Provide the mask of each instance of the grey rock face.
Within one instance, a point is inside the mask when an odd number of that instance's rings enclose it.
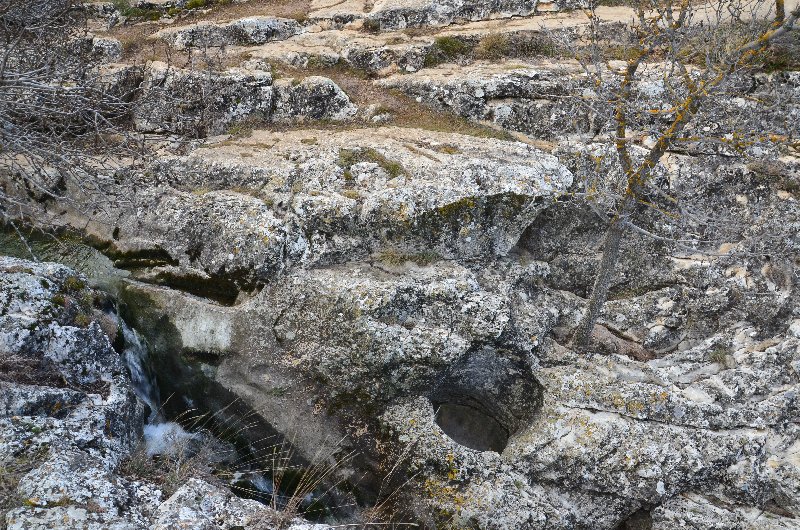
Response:
[[[297,21],[290,19],[267,17],[248,17],[225,24],[203,23],[181,28],[161,30],[155,37],[164,39],[177,49],[196,48],[206,48],[238,45],[242,46],[253,45],[260,45],[273,41],[284,40],[301,32],[302,28]]]
[[[463,68],[450,65],[406,75],[397,75],[376,82],[379,86],[401,89],[418,100],[440,109],[446,109],[469,119],[491,121],[506,129],[523,132],[544,140],[556,140],[571,135],[594,135],[610,130],[610,95],[597,94],[577,65],[567,62],[540,61],[526,65],[513,62],[495,64],[479,63]],[[746,92],[758,95],[766,100],[780,100],[788,103],[779,111],[774,108],[761,108],[758,103],[743,97],[715,98],[703,109],[700,115],[688,129],[699,136],[713,134],[710,130],[724,135],[736,130],[768,130],[773,134],[794,137],[800,134],[795,117],[800,99],[796,71],[776,74],[744,75],[731,82],[750,87]],[[657,109],[670,107],[665,98],[665,88],[657,65],[651,65],[634,91],[643,107]],[[661,124],[658,118],[644,116],[631,118],[630,128],[645,131]]]
[[[122,56],[122,46],[119,40],[110,38],[93,37],[91,41],[92,51],[92,55],[101,62],[114,62],[120,60]]]
[[[150,528],[154,530],[170,530],[178,528],[190,528],[194,530],[215,530],[221,528],[285,528],[289,530],[330,530],[331,526],[320,524],[310,524],[298,518],[285,517],[257,501],[237,498],[227,491],[198,479],[191,479],[158,508],[156,521]]]
[[[400,2],[396,0],[384,0],[377,3],[366,19],[380,26],[380,30],[430,26],[442,26],[457,22],[474,21],[494,17],[521,15],[525,16],[533,13],[536,8],[537,0],[525,0],[521,1],[505,0],[416,0],[412,2]]]
[[[592,113],[576,111],[575,102],[569,97],[580,90],[581,74],[571,66],[545,63],[535,66],[525,67],[488,64],[459,69],[460,73],[452,76],[453,67],[442,67],[406,76],[395,76],[376,82],[381,86],[399,88],[421,101],[442,109],[448,109],[471,120],[489,120],[507,129],[521,131],[543,139],[559,138],[566,134],[585,133],[591,130]]]
[[[96,293],[85,287],[85,281],[65,267],[53,264],[39,264],[11,258],[0,258],[0,361],[3,367],[0,383],[0,458],[3,462],[32,461],[32,470],[19,481],[16,494],[30,506],[14,509],[5,516],[8,528],[143,528],[147,512],[159,496],[155,488],[133,483],[113,475],[113,471],[138,442],[142,423],[142,405],[137,401],[123,363],[100,324],[104,316],[92,307]]]
[[[567,188],[573,177],[555,159],[524,144],[395,128],[342,131],[335,134],[322,130],[295,131],[284,133],[257,133],[237,146],[224,145],[198,151],[187,157],[164,158],[143,178],[137,177],[141,205],[134,217],[120,211],[119,245],[156,244],[184,267],[200,269],[212,275],[235,271],[259,281],[287,268],[345,261],[386,247],[404,253],[437,252],[443,256],[469,258],[506,253],[541,207],[541,200]],[[208,192],[191,193],[199,188]]]
[[[143,82],[135,94],[134,121],[136,129],[143,132],[172,133],[195,137],[223,134],[238,123],[278,121],[284,122],[322,119],[341,121],[352,119],[358,110],[337,85],[327,78],[312,76],[295,83],[282,81],[274,84],[271,73],[262,70],[232,69],[222,72],[177,69],[162,63],[154,63],[145,73]]]
[[[293,81],[278,81],[275,85],[276,94],[273,117],[274,121],[322,120],[343,121],[352,119],[357,111],[357,107],[351,103],[349,98],[334,82],[327,78],[318,76],[313,76],[302,79],[298,84]]]
[[[203,481],[195,479],[191,479],[159,507],[157,520],[153,529],[166,530],[179,527],[202,529],[227,528],[232,526],[249,527],[268,516],[269,512],[267,507],[254,501],[234,498],[230,492],[223,491]]]
[[[196,137],[222,133],[232,124],[247,117],[267,119],[271,113],[273,96],[272,77],[270,73],[233,70],[220,75],[197,71],[185,71],[169,67],[162,63],[156,63],[146,72],[134,113],[135,126],[139,131],[154,132],[170,132]]]

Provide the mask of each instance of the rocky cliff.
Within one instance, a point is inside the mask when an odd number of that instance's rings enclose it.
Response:
[[[677,220],[652,207],[622,244],[620,261],[588,353],[571,350],[568,339],[587,303],[602,250],[606,203],[584,199],[618,170],[607,139],[611,112],[579,65],[558,48],[558,41],[579,38],[591,23],[578,2],[473,1],[252,2],[142,2],[137,11],[97,3],[96,44],[107,59],[105,82],[133,101],[130,129],[148,139],[155,157],[103,173],[93,194],[72,182],[60,183],[59,200],[45,200],[10,183],[6,191],[19,199],[18,219],[96,247],[123,273],[112,298],[87,287],[82,277],[60,265],[0,259],[0,464],[22,471],[8,488],[15,502],[4,505],[7,528],[104,528],[249,528],[311,525],[231,493],[209,477],[189,479],[166,500],[158,486],[119,471],[134,453],[144,419],[121,355],[120,316],[147,339],[158,385],[223,418],[231,406],[290,441],[299,460],[330,465],[330,486],[356,507],[318,519],[327,524],[414,523],[426,528],[537,529],[800,529],[800,175],[800,77],[792,61],[733,75],[727,94],[706,106],[686,134],[698,139],[667,153],[656,170],[655,186],[689,213]],[[649,109],[663,109],[671,89],[661,63],[651,63],[633,90]],[[633,14],[628,7],[598,7],[595,20],[614,47],[615,30]],[[643,131],[664,119],[653,110],[631,124]],[[775,50],[797,51],[797,40],[786,39]],[[706,132],[739,131],[713,143]],[[734,141],[754,130],[769,140]],[[652,140],[643,133],[637,139],[643,151]],[[258,448],[256,434],[240,442]]]

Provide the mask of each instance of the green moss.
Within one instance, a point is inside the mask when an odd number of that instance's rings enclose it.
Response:
[[[477,202],[472,198],[466,197],[452,203],[437,208],[437,212],[443,217],[449,218],[474,208],[477,206]]]
[[[353,179],[349,169],[357,163],[366,162],[374,163],[385,170],[391,179],[399,176],[408,174],[405,169],[400,163],[387,158],[376,150],[372,148],[357,148],[353,149],[340,149],[339,156],[338,165],[345,170],[345,180]]]
[[[86,286],[85,282],[79,278],[75,276],[68,276],[64,281],[63,286],[65,290],[70,291],[78,291],[84,289]]]
[[[401,251],[394,249],[385,249],[377,254],[376,257],[379,261],[396,266],[402,265],[408,262],[411,262],[421,266],[426,266],[441,260],[442,256],[436,252],[427,250],[415,253],[410,253]]]
[[[127,1],[122,1],[120,2],[115,2],[115,5],[120,4],[117,8],[123,16],[131,18],[155,21],[161,18],[161,12],[154,9],[146,9],[135,7],[131,7]]]
[[[74,322],[76,326],[81,327],[87,327],[92,322],[91,317],[85,314],[81,313],[74,318]]]
[[[196,9],[205,7],[207,5],[207,1],[205,0],[190,0],[185,5],[186,9]]]
[[[380,30],[380,23],[378,20],[370,19],[364,19],[362,27],[364,31],[371,33],[378,33]]]
[[[51,298],[51,303],[58,306],[62,306],[62,307],[66,305],[66,298],[63,294],[57,293]]]

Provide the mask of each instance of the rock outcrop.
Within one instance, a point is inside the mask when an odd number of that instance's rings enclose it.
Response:
[[[228,274],[253,281],[266,281],[277,272],[300,266],[343,262],[384,250],[403,253],[435,253],[445,258],[474,259],[508,253],[548,199],[565,190],[573,177],[556,159],[525,144],[399,128],[330,131],[310,129],[280,133],[258,132],[231,145],[227,141],[198,150],[185,157],[163,157],[144,174],[129,176],[138,189],[135,210],[119,209],[116,219],[102,227],[99,235],[121,252],[147,248],[163,254],[166,261],[213,276]]]
[[[656,164],[634,212],[587,352],[575,352],[569,340],[591,294],[615,200],[628,190],[615,148],[614,85],[594,82],[558,41],[577,43],[596,22],[605,52],[624,60],[632,50],[623,30],[634,10],[610,4],[584,14],[582,2],[481,0],[313,0],[293,14],[284,3],[141,3],[161,19],[136,26],[147,43],[186,66],[106,64],[107,82],[132,108],[134,130],[156,146],[148,163],[104,171],[91,195],[76,181],[47,183],[52,190],[6,186],[23,220],[58,233],[76,234],[114,259],[121,312],[151,345],[159,384],[176,392],[175,416],[187,405],[228,421],[241,411],[258,429],[238,431],[253,463],[264,438],[293,439],[293,459],[320,464],[364,521],[413,522],[427,528],[554,530],[783,530],[800,528],[800,124],[800,79],[791,53],[730,77]],[[143,414],[118,353],[125,341],[110,301],[64,267],[0,258],[0,464],[15,469],[9,528],[289,527],[295,530],[323,529],[253,500],[238,498],[211,477],[185,479],[168,499],[159,486],[122,470],[139,437]],[[699,62],[688,63],[685,77],[665,75],[663,63],[642,62],[630,96],[640,104],[625,120],[631,157],[641,161],[675,113]],[[90,41],[105,63],[137,54],[122,30]],[[236,475],[240,490],[262,499],[277,483],[253,489],[249,469]],[[626,63],[609,59],[600,70],[605,76]],[[197,69],[197,57],[219,62],[220,68]]]
[[[61,265],[0,257],[0,469],[4,475],[0,487],[0,513],[8,530],[71,528],[88,530],[119,529],[228,528],[238,526],[303,530],[324,530],[328,525],[313,525],[252,500],[238,499],[226,488],[194,478],[185,483],[169,499],[163,500],[162,486],[123,472],[141,440],[143,421],[143,404],[137,399],[124,360],[111,344],[123,348],[123,332],[109,296],[87,287],[85,278]]]
[[[265,70],[233,68],[221,73],[212,73],[201,69],[183,70],[160,63],[154,63],[145,71],[144,78],[135,94],[134,125],[138,131],[153,133],[169,133],[201,138],[205,136],[223,134],[247,123],[286,122],[314,120],[348,121],[355,117],[357,110],[345,93],[328,78],[311,76],[299,81],[291,80],[274,82],[272,74]],[[121,81],[127,81],[125,76],[118,76]]]
[[[230,46],[262,45],[268,42],[284,40],[301,32],[301,25],[296,20],[268,17],[249,17],[225,24],[202,23],[186,27],[165,29],[153,35],[168,42],[177,49],[196,48],[208,48]]]
[[[577,62],[546,59],[524,64],[517,60],[501,62],[480,62],[464,67],[453,65],[441,66],[406,75],[395,75],[376,81],[379,86],[403,90],[417,100],[441,109],[446,109],[471,120],[492,122],[506,129],[522,132],[544,140],[557,140],[571,135],[589,137],[606,132],[611,125],[611,95],[596,92],[591,81]],[[800,99],[800,77],[795,71],[773,74],[743,75],[730,84],[748,87],[753,99],[741,97],[720,98],[707,104],[698,122],[711,131],[752,130],[766,130],[792,138],[800,134],[795,117]],[[634,88],[635,95],[646,109],[669,109],[668,88],[663,81],[663,74],[658,65],[651,65]],[[637,130],[647,130],[664,118],[648,116],[633,116],[631,126]],[[765,101],[774,99],[787,102],[787,109],[762,108],[758,100]],[[611,62],[612,67],[621,68],[622,62]],[[700,137],[702,131],[693,131]]]

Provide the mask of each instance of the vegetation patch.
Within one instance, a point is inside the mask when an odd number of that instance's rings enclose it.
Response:
[[[433,44],[429,49],[425,57],[424,62],[424,67],[432,67],[445,62],[451,61],[460,57],[466,56],[472,52],[473,46],[456,37],[446,36],[442,36],[436,38]]]
[[[153,9],[147,9],[131,6],[130,0],[113,0],[113,5],[123,16],[136,19],[150,20],[153,21],[160,19],[162,14],[160,11]]]
[[[509,39],[506,35],[499,33],[489,33],[481,39],[475,49],[475,57],[481,59],[498,59],[510,55],[510,43]]]
[[[466,197],[452,203],[444,205],[438,208],[437,211],[442,217],[448,218],[453,217],[462,213],[466,213],[467,211],[475,208],[479,204],[472,198]]]
[[[381,262],[394,266],[399,266],[409,262],[414,263],[420,266],[426,266],[441,260],[444,258],[435,251],[425,250],[418,252],[406,252],[395,249],[384,249],[375,255],[376,259]]]
[[[30,454],[10,455],[0,460],[0,528],[6,528],[5,523],[5,513],[11,509],[24,505],[26,500],[21,498],[16,491],[19,482],[26,474],[39,465],[47,452],[47,448],[42,448]]]
[[[800,32],[793,32],[780,39],[765,51],[762,61],[762,67],[765,72],[770,73],[784,71],[789,71],[800,70]]]
[[[362,27],[365,32],[372,33],[378,33],[380,30],[380,23],[378,20],[370,19],[364,19]]]
[[[383,168],[392,179],[403,175],[407,175],[407,172],[401,164],[387,158],[376,150],[372,148],[358,148],[354,149],[340,149],[339,156],[338,165],[345,170],[344,176],[346,180],[352,180],[352,174],[349,168],[358,163],[367,162],[374,163]]]
[[[728,349],[724,345],[718,344],[709,352],[709,358],[711,362],[723,365],[727,364],[726,363],[727,357],[729,353]]]

